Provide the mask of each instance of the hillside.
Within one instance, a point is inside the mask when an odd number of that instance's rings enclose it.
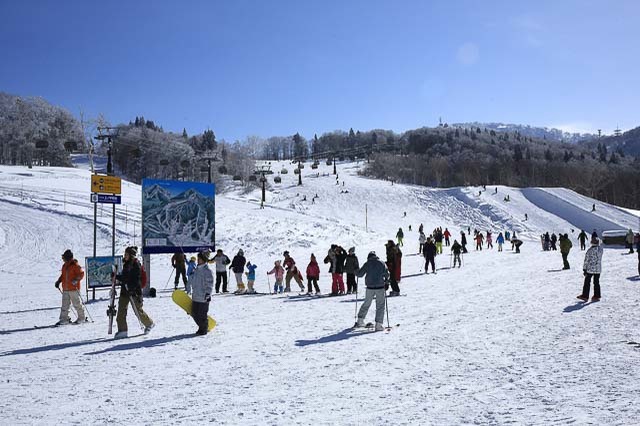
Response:
[[[604,144],[607,148],[609,152],[621,152],[628,155],[640,157],[640,126],[622,133],[620,136],[608,136],[589,142],[585,142],[584,145],[594,149],[598,143]]]
[[[518,133],[523,136],[560,142],[575,143],[583,141],[595,139],[598,135],[587,133],[573,133],[554,128],[540,127],[518,124],[494,123],[472,122],[454,123],[449,126],[453,127],[470,128],[486,128],[491,130],[503,132]]]
[[[389,321],[396,326],[390,333],[354,333],[348,329],[354,323],[355,297],[313,298],[293,294],[252,296],[214,295],[210,312],[220,325],[206,338],[192,338],[196,326],[170,299],[173,277],[168,255],[152,255],[150,278],[160,297],[145,300],[145,309],[158,325],[149,335],[140,337],[130,315],[130,339],[114,341],[107,335],[106,292],[88,306],[95,322],[81,326],[35,329],[56,322],[61,297],[52,285],[59,273],[61,252],[70,247],[81,262],[92,251],[92,205],[89,201],[90,173],[83,169],[0,167],[0,254],[5,260],[0,268],[0,358],[2,362],[0,417],[7,424],[81,423],[199,424],[205,422],[228,424],[473,424],[634,423],[640,414],[636,382],[640,375],[639,350],[626,342],[639,340],[637,259],[616,248],[606,248],[603,263],[603,299],[600,303],[578,304],[575,298],[581,288],[583,255],[575,239],[579,228],[638,227],[637,216],[561,188],[523,190],[507,187],[460,187],[440,190],[361,177],[362,163],[338,163],[338,180],[323,162],[316,171],[305,167],[301,187],[289,163],[279,162],[272,169],[289,168],[278,185],[270,177],[265,209],[259,209],[259,191],[246,193],[231,181],[216,200],[217,245],[232,257],[242,247],[248,260],[258,265],[256,288],[265,293],[274,282],[264,274],[287,249],[303,269],[314,252],[321,263],[331,242],[355,248],[362,264],[371,249],[384,257],[384,244],[401,226],[405,232],[401,288],[404,297],[389,298]],[[422,223],[427,231],[442,225],[458,236],[461,229],[515,230],[525,242],[521,253],[471,250],[460,269],[450,269],[448,250],[437,258],[438,275],[423,275],[423,261],[417,255],[417,226]],[[122,206],[118,207],[116,245],[119,253],[129,244],[140,244],[140,186],[124,182]],[[538,235],[544,231],[570,233],[575,246],[568,257],[573,269],[562,272],[559,253],[541,251]],[[99,212],[99,254],[110,254],[110,207]],[[328,293],[330,280],[326,265],[321,264],[320,290]],[[595,201],[596,215],[583,214]],[[56,404],[54,413],[42,408]]]

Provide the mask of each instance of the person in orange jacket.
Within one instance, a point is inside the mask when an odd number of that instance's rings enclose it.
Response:
[[[55,325],[57,326],[71,323],[69,315],[70,304],[73,304],[78,316],[74,324],[80,324],[85,322],[86,318],[80,294],[81,281],[84,276],[84,272],[74,256],[71,250],[68,249],[61,255],[64,262],[61,269],[61,275],[55,283],[55,288],[60,289],[60,284],[62,284],[62,299],[61,310],[59,320]]]

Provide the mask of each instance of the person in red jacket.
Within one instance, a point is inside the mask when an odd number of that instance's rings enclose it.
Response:
[[[320,269],[315,256],[312,252],[310,259],[310,261],[307,267],[306,272],[308,283],[308,290],[307,294],[312,294],[312,291],[315,287],[315,294],[319,296],[320,292],[318,281],[320,273]]]
[[[451,234],[448,230],[448,228],[445,228],[443,235],[445,239],[445,246],[450,246],[450,240]]]
[[[73,304],[78,316],[74,324],[80,324],[86,321],[85,314],[80,294],[81,281],[84,276],[84,272],[78,263],[71,250],[67,249],[62,255],[63,263],[61,271],[61,275],[55,283],[55,288],[60,289],[60,284],[62,284],[62,299],[61,310],[59,320],[55,325],[65,325],[71,323],[69,315],[70,304]]]
[[[283,265],[286,271],[285,280],[285,287],[284,292],[290,292],[290,284],[292,277],[296,282],[300,287],[302,293],[305,288],[302,280],[302,276],[297,267],[294,260],[290,255],[288,251],[283,252],[284,260]]]

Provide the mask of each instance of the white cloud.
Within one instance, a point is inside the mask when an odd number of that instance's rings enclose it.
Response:
[[[576,121],[572,122],[553,124],[546,126],[550,128],[554,128],[570,133],[588,133],[597,134],[597,128],[591,122],[583,121]]]
[[[479,59],[479,49],[477,45],[473,43],[465,43],[458,47],[457,53],[456,57],[458,62],[462,64],[467,66],[475,64]]]

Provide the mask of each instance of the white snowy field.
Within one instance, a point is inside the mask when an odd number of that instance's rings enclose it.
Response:
[[[145,300],[145,309],[157,324],[149,336],[140,335],[131,314],[129,320],[130,339],[114,341],[107,333],[106,292],[98,292],[99,300],[87,305],[94,322],[85,325],[35,329],[58,321],[60,296],[53,284],[59,273],[61,252],[70,247],[81,262],[92,253],[93,206],[89,201],[90,173],[81,169],[0,167],[0,399],[1,424],[246,424],[637,424],[640,417],[640,345],[628,343],[640,341],[638,258],[617,247],[604,250],[601,302],[578,305],[575,296],[581,292],[583,255],[576,240],[580,226],[588,232],[605,225],[637,230],[637,216],[560,188],[523,190],[493,186],[479,194],[480,188],[430,189],[367,179],[356,175],[361,165],[350,163],[338,165],[338,185],[330,167],[304,168],[302,187],[290,164],[277,163],[273,170],[289,169],[281,184],[271,184],[265,209],[259,209],[259,190],[246,194],[238,188],[216,197],[217,245],[231,257],[242,247],[248,260],[258,265],[257,291],[268,292],[267,272],[286,249],[304,270],[312,252],[322,261],[331,243],[355,248],[362,265],[371,249],[384,258],[384,243],[402,227],[405,235],[401,290],[406,296],[389,299],[390,332],[352,332],[356,297],[314,298],[280,295],[237,296],[215,294],[210,309],[219,326],[206,337],[193,337],[196,326],[171,300],[170,255],[152,255],[151,285],[159,290],[159,297]],[[416,255],[419,223],[428,231],[437,226],[447,227],[457,238],[461,229],[516,230],[525,241],[521,254],[493,249],[465,254],[463,268],[450,270],[449,250],[437,258],[438,275],[423,275],[423,259]],[[123,205],[117,208],[117,251],[140,241],[140,186],[123,182]],[[575,246],[568,257],[573,269],[563,272],[560,252],[542,252],[538,237],[543,231],[569,233]],[[99,208],[98,255],[111,254],[111,207]],[[331,284],[326,265],[321,263],[321,290],[328,293]],[[599,206],[593,215],[589,211],[593,202]],[[373,306],[366,320],[373,321]]]

